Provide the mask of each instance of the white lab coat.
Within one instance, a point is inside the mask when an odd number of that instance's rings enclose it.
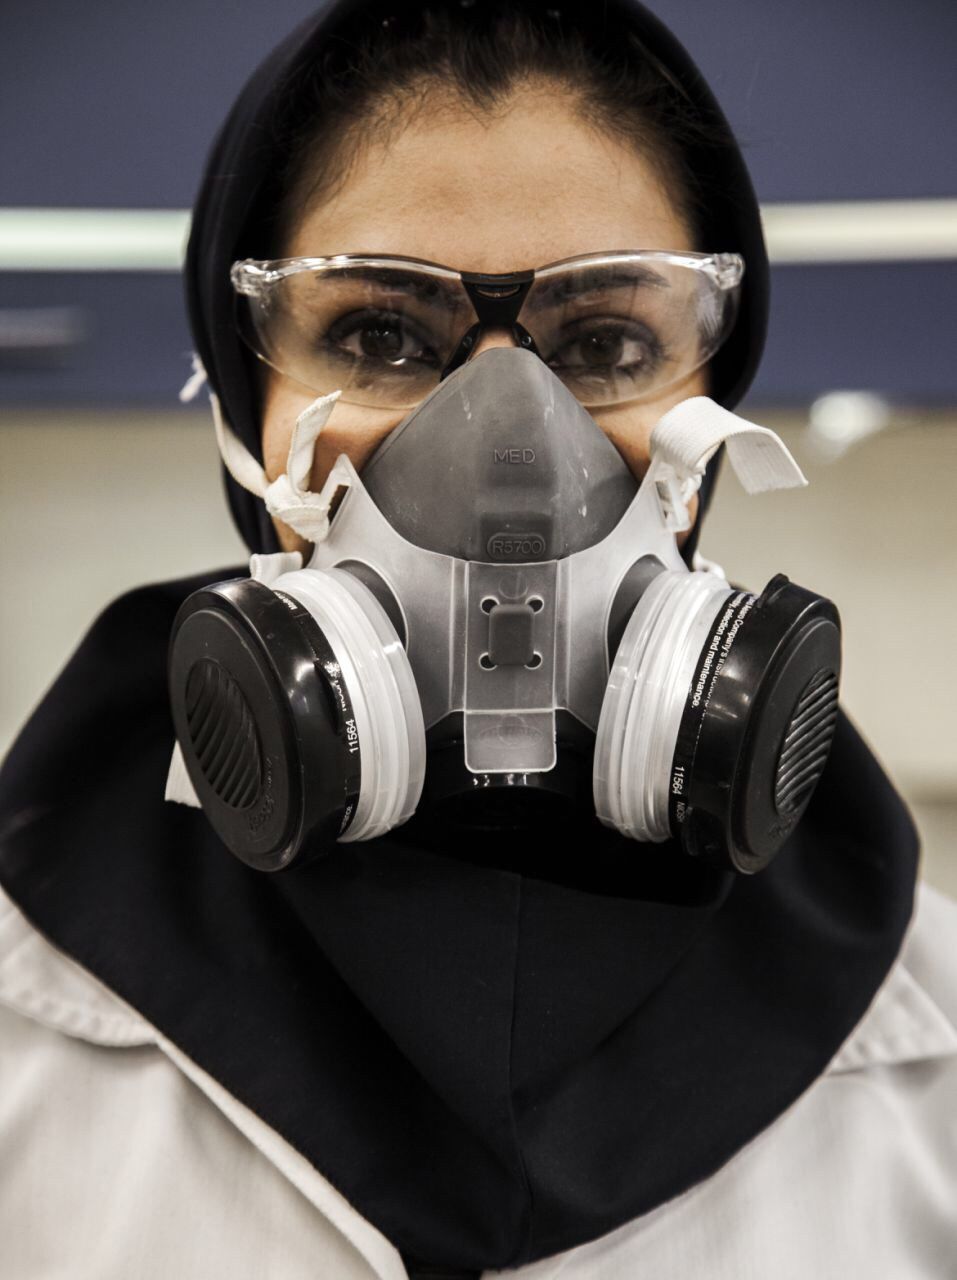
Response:
[[[113,993],[44,940],[7,897],[0,895],[0,1277],[4,1280],[298,1280],[402,1280],[406,1273],[397,1251],[306,1159]],[[526,1280],[851,1280],[953,1280],[957,1275],[957,905],[923,883],[903,951],[865,1016],[819,1079],[786,1112],[709,1179],[655,1210],[587,1244],[509,1272],[486,1272]]]

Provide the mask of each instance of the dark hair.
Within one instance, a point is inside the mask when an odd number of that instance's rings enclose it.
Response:
[[[372,128],[381,139],[427,104],[428,90],[439,90],[482,112],[495,112],[521,84],[545,80],[566,85],[572,94],[570,104],[586,123],[608,132],[635,148],[654,168],[692,236],[694,249],[706,252],[725,247],[704,243],[710,193],[707,176],[714,167],[695,164],[696,153],[730,146],[725,132],[705,121],[684,87],[633,33],[607,19],[608,3],[557,8],[531,0],[510,7],[496,0],[462,0],[394,11],[363,8],[358,21],[340,28],[285,87],[274,140],[285,158],[263,195],[262,224],[270,243],[259,247],[258,256],[278,256],[295,222],[302,216],[317,191],[330,195],[348,174],[348,160]]]

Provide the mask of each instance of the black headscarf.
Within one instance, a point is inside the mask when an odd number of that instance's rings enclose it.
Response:
[[[0,774],[0,882],[40,931],[114,990],[280,1133],[400,1249],[414,1275],[422,1263],[467,1269],[514,1267],[586,1242],[654,1208],[709,1176],[785,1111],[816,1079],[864,1013],[898,953],[913,905],[918,840],[903,803],[846,717],[840,717],[831,756],[803,821],[769,869],[750,879],[708,870],[683,857],[674,841],[645,847],[604,828],[591,814],[528,838],[455,844],[418,816],[383,838],[338,847],[326,860],[272,876],[255,873],[228,854],[200,812],[162,800],[173,737],[164,673],[167,641],[177,607],[198,586],[245,572],[237,568],[129,592],[103,613],[20,736]],[[186,272],[196,344],[232,425],[255,453],[260,449],[248,367],[233,332],[227,275],[272,156],[269,121],[289,76],[355,3],[328,4],[266,60],[241,95],[216,144],[197,204]],[[714,247],[743,252],[749,267],[739,329],[715,360],[713,397],[730,408],[744,395],[761,353],[767,310],[766,262],[754,195],[737,148],[720,152],[723,197],[714,207]],[[685,51],[646,9],[632,2],[606,11],[631,25],[715,123],[725,120]],[[270,550],[273,530],[259,502],[229,482],[232,511],[250,547]]]

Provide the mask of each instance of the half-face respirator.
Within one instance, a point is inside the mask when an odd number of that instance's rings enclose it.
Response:
[[[841,624],[834,604],[778,575],[758,594],[735,589],[714,566],[689,571],[679,552],[675,535],[690,524],[687,507],[708,459],[723,442],[739,477],[750,492],[806,483],[779,437],[698,396],[666,412],[651,435],[651,465],[640,484],[594,419],[540,358],[524,349],[499,347],[486,350],[447,376],[385,439],[360,473],[340,454],[320,495],[305,489],[316,437],[337,396],[319,399],[296,424],[286,475],[270,487],[271,508],[315,544],[306,568],[297,552],[252,557],[250,577],[208,586],[187,598],[176,618],[168,656],[176,747],[166,797],[200,805],[224,843],[250,867],[275,871],[329,852],[340,842],[375,839],[426,807],[455,825],[532,828],[546,811],[593,805],[600,822],[641,843],[676,839],[687,855],[748,874],[766,866],[800,820],[825,764],[837,716]],[[249,454],[231,467],[240,479]]]

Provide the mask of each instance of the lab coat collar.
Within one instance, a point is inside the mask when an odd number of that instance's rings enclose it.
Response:
[[[27,1017],[67,1035],[115,1050],[153,1044],[342,1232],[382,1280],[404,1280],[407,1274],[397,1248],[367,1220],[289,1143],[95,977],[49,943],[0,889],[0,1001]],[[957,1055],[957,953],[944,945],[954,934],[957,905],[925,884],[918,885],[915,911],[899,958],[860,1023],[826,1068],[825,1076]]]
[[[27,920],[13,902],[0,887],[0,1001],[28,1018],[70,1036],[101,1045],[120,1048],[155,1043],[157,1033],[147,1022],[86,970],[53,946]]]
[[[888,1066],[957,1054],[957,1029],[902,961],[894,967],[862,1021],[831,1061],[825,1074],[837,1074],[879,1066]]]
[[[924,881],[918,881],[914,911],[899,957],[862,1020],[829,1064],[827,1074],[957,1055],[957,945],[957,904]]]
[[[383,1280],[407,1280],[407,1273],[397,1248],[368,1221],[291,1145],[95,977],[63,953],[57,950],[32,926],[0,887],[0,1002],[42,1025],[97,1045],[119,1049],[151,1045],[163,1052],[288,1180],[333,1223],[369,1263],[373,1274]]]

